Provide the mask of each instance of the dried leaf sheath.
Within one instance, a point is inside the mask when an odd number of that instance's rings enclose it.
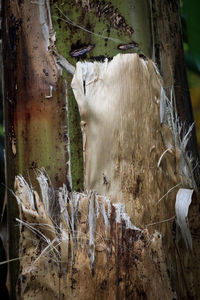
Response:
[[[72,83],[72,87],[78,104],[82,120],[81,124],[83,133],[85,162],[85,190],[95,189],[99,194],[110,196],[113,202],[124,202],[133,222],[140,226],[143,222],[143,217],[146,218],[146,211],[150,211],[150,218],[145,221],[151,223],[157,213],[153,205],[166,193],[170,186],[174,186],[179,180],[175,175],[176,169],[172,161],[168,164],[164,158],[161,167],[157,169],[157,164],[160,156],[166,148],[162,141],[159,117],[159,104],[161,96],[161,78],[150,60],[146,61],[135,54],[119,55],[109,62],[100,63],[78,62]],[[163,181],[167,181],[167,185],[161,185]],[[167,159],[171,159],[170,155],[166,154]]]

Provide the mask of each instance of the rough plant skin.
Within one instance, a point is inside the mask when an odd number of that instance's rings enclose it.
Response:
[[[106,197],[100,196],[93,192],[83,194],[75,193],[68,193],[66,187],[61,188],[59,198],[62,208],[61,221],[62,231],[58,232],[58,226],[50,218],[42,200],[37,193],[33,192],[21,176],[17,176],[15,180],[15,191],[20,213],[20,253],[20,273],[17,288],[18,298],[22,300],[35,299],[41,300],[47,297],[51,300],[60,299],[84,299],[88,300],[103,299],[171,299],[175,296],[170,286],[162,243],[162,236],[156,231],[151,235],[147,229],[142,230],[134,226],[125,212],[124,207],[120,206],[121,214],[118,206],[114,206]],[[31,199],[34,195],[34,206]]]
[[[81,132],[79,128],[80,119],[77,105],[71,95],[70,85],[71,79],[70,75],[62,74],[67,81],[67,87],[69,98],[69,122],[66,117],[66,86],[56,61],[54,42],[54,35],[48,6],[49,2],[45,0],[31,1],[3,0],[3,28],[5,73],[5,111],[6,115],[7,187],[12,188],[14,180],[14,176],[20,172],[26,176],[28,168],[33,186],[38,186],[33,175],[36,168],[44,165],[56,189],[64,183],[70,186],[68,179],[69,158],[71,160],[73,189],[83,190],[83,169]],[[143,58],[147,57],[152,58],[158,63],[164,79],[164,87],[170,89],[174,85],[178,110],[182,120],[189,124],[193,121],[185,79],[181,41],[180,26],[178,18],[178,0],[151,0],[152,7],[148,1],[122,1],[118,0],[108,1],[73,1],[51,0],[51,13],[55,30],[57,34],[57,50],[74,65],[77,60],[102,61],[107,57],[111,59],[118,53],[139,52]],[[141,115],[140,107],[135,107],[140,113],[135,115],[136,123],[140,124],[133,132],[127,134],[127,141],[134,144],[137,150],[132,156],[132,162],[128,169],[130,178],[124,175],[121,194],[125,195],[126,210],[133,223],[140,227],[168,219],[172,220],[174,215],[175,190],[160,202],[158,206],[152,206],[150,202],[154,203],[178,182],[174,156],[167,153],[164,157],[157,171],[157,163],[165,149],[163,141],[160,137],[159,125],[158,103],[152,102],[144,105],[145,116]],[[196,297],[199,290],[198,247],[198,238],[194,239],[195,249],[195,259],[186,251],[180,239],[178,246],[174,242],[177,233],[174,222],[163,222],[155,228],[163,233],[162,246],[167,256],[168,273],[173,287],[180,299]],[[15,218],[18,214],[18,209],[14,198],[9,194],[8,202],[10,239],[10,258],[16,257],[18,253],[18,238]],[[144,148],[142,137],[138,138],[143,127],[147,128],[147,122],[149,127],[145,134],[146,138],[157,136],[156,145]],[[11,297],[15,300],[15,284],[19,267],[12,263],[10,275],[12,284],[11,289]],[[196,231],[191,231],[196,238],[198,231],[197,218],[198,200],[194,210],[194,227]],[[106,174],[100,174],[100,181],[105,189],[109,187],[110,180]],[[116,299],[119,291],[118,287],[124,285],[119,276],[119,281],[114,281],[117,287]],[[70,129],[71,143],[71,158],[68,154],[69,147],[68,138]],[[145,299],[146,293],[136,291],[134,295]],[[118,155],[120,168],[125,169],[119,161],[127,159]],[[195,138],[193,138],[189,149],[193,145],[196,152]],[[121,145],[118,145],[117,155],[121,153]],[[74,287],[73,275],[69,287]],[[134,143],[135,134],[140,144]],[[74,248],[70,244],[69,253]],[[138,115],[143,117],[141,124]],[[129,137],[134,131],[133,140]],[[143,174],[149,167],[149,173]],[[154,229],[150,230],[150,235],[154,233]],[[153,110],[151,118],[148,113]],[[119,73],[123,77],[126,72]],[[117,164],[116,171],[120,171]],[[92,262],[89,258],[88,266]],[[73,274],[77,272],[71,268]],[[135,48],[128,47],[133,44]],[[142,84],[141,91],[145,88]],[[154,127],[159,132],[154,132]],[[141,251],[146,251],[144,246]],[[119,196],[120,202],[123,197]],[[173,261],[175,266],[170,265]],[[117,202],[117,195],[114,201]],[[80,29],[80,24],[84,29]],[[33,287],[34,281],[32,276]]]
[[[5,118],[6,144],[6,187],[12,188],[15,175],[20,173],[29,178],[34,186],[36,184],[34,173],[36,168],[45,167],[55,187],[59,187],[64,181],[69,187],[68,180],[69,171],[67,163],[68,159],[68,131],[66,132],[67,117],[66,106],[66,86],[64,78],[61,75],[61,69],[57,63],[52,51],[55,37],[51,22],[48,5],[48,1],[34,1],[9,1],[3,1],[3,49],[4,71],[4,96]],[[9,237],[10,259],[15,258],[18,253],[18,242],[19,236],[15,221],[18,214],[18,209],[15,201],[11,193],[8,193]],[[14,261],[11,266],[10,277],[13,284],[11,290],[11,298],[15,300],[15,282],[17,277],[18,267]]]
[[[153,61],[140,58],[137,54],[116,55],[111,62],[99,63],[77,63],[72,86],[80,111],[83,136],[85,193],[69,192],[65,185],[52,197],[53,191],[50,181],[43,176],[36,176],[42,191],[42,199],[32,190],[22,177],[17,176],[15,182],[15,192],[19,207],[21,228],[20,259],[21,272],[18,283],[18,293],[22,299],[41,299],[47,296],[51,299],[107,299],[175,299],[198,296],[200,274],[198,262],[199,240],[195,235],[199,228],[199,219],[194,193],[191,189],[190,203],[182,216],[178,200],[175,211],[175,200],[178,187],[185,187],[179,171],[179,162],[178,149],[168,152],[160,159],[173,132],[169,124],[160,124],[160,103],[162,99],[162,81]],[[183,229],[186,224],[181,218],[188,215],[194,254],[192,257],[185,244],[182,237],[178,235],[179,231],[177,224]],[[145,122],[136,122],[137,117],[142,120],[145,115]],[[175,216],[176,212],[178,220],[176,225]],[[183,238],[190,236],[186,232]],[[123,79],[118,79],[123,72]]]

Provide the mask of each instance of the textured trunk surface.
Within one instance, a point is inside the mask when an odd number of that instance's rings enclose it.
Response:
[[[4,43],[4,85],[6,142],[7,186],[12,189],[15,180],[15,197],[8,194],[9,232],[10,259],[17,256],[19,237],[15,219],[18,215],[17,202],[19,207],[20,241],[19,251],[20,263],[11,265],[11,298],[15,299],[15,284],[18,276],[17,294],[20,299],[133,299],[198,299],[200,276],[198,260],[199,254],[199,201],[195,194],[199,186],[198,167],[193,176],[193,168],[197,160],[196,142],[191,125],[193,119],[186,85],[177,1],[156,0],[152,1],[85,1],[51,1],[51,14],[48,0],[20,1],[3,1],[4,23],[3,31]],[[61,54],[76,66],[74,76],[61,70],[62,60]],[[55,39],[51,18],[57,35],[57,50],[54,45]],[[162,78],[153,62],[145,56],[157,62],[161,71]],[[49,177],[37,168],[45,167]],[[186,147],[193,151],[193,155],[188,157]],[[66,100],[66,83],[67,79],[68,104]],[[81,63],[76,61],[86,59],[90,62]],[[84,193],[72,192],[71,187],[78,192],[84,189]],[[189,227],[185,221],[189,215]],[[81,131],[79,126],[81,116]],[[73,65],[70,72],[74,72]]]
[[[20,254],[25,258],[21,258],[21,272],[19,277],[18,290],[19,299],[60,299],[163,299],[176,299],[176,293],[172,291],[171,285],[167,271],[161,233],[155,231],[152,236],[147,229],[143,230],[135,227],[126,213],[123,205],[115,206],[105,197],[101,197],[94,193],[86,194],[80,194],[74,193],[69,195],[65,188],[60,190],[60,198],[71,202],[65,206],[62,222],[62,232],[59,233],[46,212],[43,204],[36,193],[34,194],[35,200],[35,207],[32,206],[29,188],[22,178],[16,177],[16,192],[19,202],[20,211],[27,219],[21,226],[21,237]],[[31,231],[27,221],[32,222]],[[22,206],[26,204],[26,212]]]
[[[48,184],[44,191],[44,174],[37,177],[42,191],[42,200],[32,191],[22,177],[16,177],[15,185],[16,195],[20,210],[21,237],[20,252],[21,270],[18,283],[18,293],[21,299],[42,299],[47,296],[51,299],[130,299],[187,299],[191,297],[197,298],[199,289],[198,242],[193,242],[193,255],[182,240],[189,238],[183,233],[183,239],[176,227],[175,214],[179,223],[182,216],[178,213],[179,205],[177,200],[175,209],[175,203],[178,187],[187,188],[192,198],[195,183],[187,170],[187,158],[183,161],[182,155],[184,150],[178,143],[178,123],[174,125],[174,120],[167,120],[171,113],[168,100],[163,94],[161,77],[152,61],[142,59],[136,54],[116,55],[111,62],[97,63],[78,63],[72,83],[72,87],[80,109],[83,139],[85,189],[91,192],[81,193],[69,193],[64,185],[59,191],[56,198],[52,198],[53,190]],[[199,218],[196,210],[198,205],[193,196],[190,229],[193,237],[199,227]],[[59,203],[60,209],[50,210],[48,202]],[[188,212],[184,207],[185,211],[181,227],[188,228],[185,222]],[[172,143],[167,153],[161,157],[169,143]],[[179,190],[181,200],[185,197]],[[162,107],[166,110],[163,116]],[[54,216],[56,211],[59,218]]]
[[[152,8],[154,19],[153,18],[154,36],[154,48],[155,60],[159,66],[160,71],[163,79],[165,89],[169,92],[170,89],[173,85],[175,97],[176,109],[182,123],[185,123],[188,127],[194,122],[192,108],[191,104],[186,72],[184,58],[184,53],[183,48],[180,16],[179,7],[179,1],[173,0],[169,1],[161,0],[152,0]],[[194,126],[192,135],[187,148],[192,152],[194,157],[198,160],[199,158],[197,142],[195,131],[195,127]],[[194,171],[198,173],[197,169]],[[200,182],[198,182],[199,186]]]
[[[66,103],[66,89],[65,82],[61,76],[61,69],[57,64],[52,52],[55,37],[51,22],[51,17],[47,1],[37,1],[3,1],[3,12],[4,16],[3,29],[4,84],[5,114],[6,148],[6,167],[7,179],[6,184],[9,189],[13,189],[13,184],[15,175],[20,173],[27,177],[31,178],[32,184],[35,185],[34,178],[35,169],[39,167],[43,167],[47,170],[55,187],[57,187],[67,180],[68,168],[68,153],[67,149],[68,145]],[[12,193],[8,192],[9,241],[10,259],[17,257],[18,249],[18,241],[19,237],[15,219],[18,214],[16,203]],[[12,262],[10,275],[12,283],[15,283],[18,272],[18,266]],[[12,288],[11,296],[13,300],[15,296]]]

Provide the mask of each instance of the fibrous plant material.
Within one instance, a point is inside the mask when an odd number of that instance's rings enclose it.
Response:
[[[175,296],[171,289],[166,267],[161,235],[157,231],[151,236],[147,229],[143,230],[137,228],[131,223],[123,205],[118,208],[107,198],[100,196],[93,192],[84,194],[78,193],[69,193],[64,185],[59,191],[59,199],[61,220],[59,224],[52,220],[45,208],[43,198],[39,198],[38,194],[29,187],[23,177],[17,176],[15,182],[15,193],[20,212],[20,219],[16,220],[20,223],[20,274],[17,287],[18,299],[25,299],[57,299],[96,299],[100,297],[104,299],[119,297],[119,299],[137,299],[141,294],[146,295],[147,299],[169,299]],[[149,281],[150,274],[154,274],[153,278]],[[157,263],[161,264],[157,270]]]
[[[177,295],[183,298],[187,295],[196,295],[197,287],[193,284],[199,276],[199,270],[190,257],[186,248],[179,248],[180,242],[176,240],[176,234],[174,217],[175,213],[176,187],[183,187],[186,181],[182,179],[182,168],[185,162],[180,164],[179,160],[182,154],[187,155],[186,148],[191,129],[182,136],[177,136],[180,132],[180,126],[173,106],[164,93],[161,77],[154,63],[135,54],[115,56],[111,62],[78,62],[72,82],[72,87],[80,110],[83,138],[85,193],[69,192],[64,184],[58,191],[54,191],[44,172],[38,171],[38,179],[42,196],[41,201],[36,192],[30,189],[22,177],[16,177],[16,194],[21,213],[21,242],[20,251],[22,284],[23,293],[19,291],[21,299],[27,299],[47,295],[52,299],[106,299],[111,298],[126,299],[177,299]],[[183,214],[178,201],[176,205],[177,219],[182,231],[185,224],[181,222]],[[53,214],[49,211],[48,198],[50,203],[59,203]],[[34,203],[31,195],[35,195],[34,205],[23,205],[27,198],[26,194],[30,194],[30,203]],[[184,238],[190,244],[188,231]],[[188,208],[183,211],[186,217],[188,213]],[[35,246],[29,239],[35,239]],[[197,242],[194,248],[198,254]],[[47,282],[53,282],[50,288]],[[187,286],[182,287],[187,280]],[[171,230],[175,230],[174,237]],[[35,281],[29,282],[32,277]]]
[[[171,88],[170,93],[170,99],[168,99],[165,92],[163,88],[161,87],[160,119],[162,126],[166,126],[170,129],[171,133],[171,139],[167,136],[163,135],[163,138],[168,151],[175,154],[177,161],[177,166],[179,174],[181,178],[182,185],[185,187],[192,188],[199,192],[198,182],[198,178],[194,178],[194,170],[197,166],[197,162],[195,165],[195,160],[191,153],[188,153],[187,149],[188,143],[191,137],[192,132],[194,125],[194,123],[187,128],[185,124],[181,124],[181,123],[177,114],[173,97],[173,88]]]
[[[193,128],[193,123],[187,128],[185,124],[180,123],[176,110],[172,87],[168,98],[163,87],[163,83],[157,67],[151,60],[141,58],[136,54],[116,55],[110,63],[106,60],[102,63],[78,62],[72,82],[72,88],[79,107],[83,137],[83,142],[85,177],[85,190],[94,189],[99,193],[110,197],[112,202],[116,202],[119,217],[120,203],[124,203],[131,221],[139,227],[143,226],[145,220],[156,225],[157,214],[164,220],[172,220],[175,213],[175,199],[179,199],[180,192],[176,198],[175,193],[177,187],[189,188],[198,191],[198,187],[194,176],[195,160],[187,151],[187,147]],[[181,201],[176,201],[177,224],[181,227],[181,231],[184,239],[191,247],[191,239],[189,242],[189,226],[186,234],[184,222],[179,221],[187,217],[188,211]],[[164,224],[162,228],[163,235],[169,238],[166,242],[167,247],[173,247],[169,237],[169,225]],[[171,278],[176,273],[171,269]],[[157,220],[157,224],[161,224],[163,220]],[[155,208],[159,204],[160,210]],[[171,211],[171,216],[167,215]]]
[[[111,62],[106,61],[102,63],[78,62],[76,67],[76,71],[72,81],[72,86],[79,108],[82,120],[81,123],[83,134],[83,144],[85,171],[85,189],[95,189],[100,194],[111,196],[113,202],[117,200],[125,203],[127,198],[130,203],[136,203],[138,195],[146,184],[145,190],[148,190],[147,186],[150,178],[146,181],[140,167],[141,161],[143,170],[149,169],[149,164],[154,165],[153,155],[151,149],[159,149],[164,146],[158,145],[159,141],[157,130],[160,126],[159,122],[152,129],[149,120],[159,108],[160,90],[160,82],[151,62],[140,59],[138,55],[134,54],[128,54],[126,55],[116,55]],[[137,212],[137,208],[133,210],[135,215]],[[144,153],[143,147],[147,149]],[[150,139],[146,136],[150,134]]]
[[[140,198],[142,193],[144,198],[149,199],[149,194],[153,198],[150,202],[148,199],[144,205],[154,214],[152,207],[161,196],[165,194],[165,185],[160,189],[155,179],[159,182],[163,182],[164,178],[167,176],[169,184],[174,185],[178,180],[173,169],[172,164],[166,164],[163,159],[161,168],[156,167],[159,159],[157,155],[165,151],[164,145],[160,135],[160,125],[158,117],[158,113],[162,90],[161,91],[162,83],[161,78],[154,64],[149,60],[142,59],[136,54],[116,55],[112,61],[100,63],[78,62],[76,67],[76,71],[72,82],[72,86],[79,108],[82,120],[81,123],[83,135],[83,143],[85,174],[85,189],[95,189],[99,194],[110,196],[113,202],[117,201],[126,203],[127,207],[129,207],[130,215],[135,217],[139,225],[143,215],[140,208]]]
[[[146,152],[141,148],[154,149],[159,153],[161,145],[158,145],[159,137],[151,134],[156,130],[157,125],[152,126],[150,119],[155,112],[156,106],[160,105],[160,118],[161,126],[165,127],[162,133],[164,142],[166,148],[159,158],[157,165],[159,169],[165,154],[166,156],[168,152],[177,160],[176,166],[178,174],[177,179],[172,169],[169,176],[176,181],[179,177],[183,187],[193,188],[198,190],[193,173],[193,159],[187,152],[187,145],[191,135],[193,123],[187,131],[183,123],[181,125],[177,115],[171,91],[170,99],[167,97],[163,87],[161,77],[156,66],[152,61],[142,59],[136,54],[131,54],[127,55],[117,55],[111,62],[97,63],[81,62],[77,63],[76,71],[72,82],[72,86],[79,108],[82,119],[82,127],[84,144],[85,180],[85,189],[95,189],[100,193],[111,197],[114,202],[116,198],[119,202],[134,201],[138,194],[140,194],[145,176],[138,172],[135,191],[133,191],[133,183],[135,178],[137,159],[143,161],[142,166],[145,170],[149,181],[149,166],[145,166],[145,161],[148,157]],[[150,157],[149,162],[155,163]],[[155,144],[149,147],[149,142]],[[151,138],[147,138],[147,133]],[[133,215],[137,211],[133,210]]]

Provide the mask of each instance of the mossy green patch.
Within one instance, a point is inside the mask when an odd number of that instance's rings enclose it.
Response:
[[[91,61],[98,60],[102,60],[106,57],[111,58],[119,53],[131,53],[136,52],[151,56],[152,49],[150,17],[150,10],[149,5],[146,1],[136,0],[133,5],[131,0],[122,1],[118,0],[108,1],[89,1],[87,5],[84,1],[70,1],[64,2],[60,0],[55,1],[51,0],[51,13],[53,22],[53,26],[56,33],[56,43],[57,51],[68,60],[71,64],[75,65],[78,60],[86,60]],[[71,162],[71,167],[73,187],[74,190],[83,190],[83,166],[82,143],[82,136],[80,128],[80,118],[78,108],[70,86],[71,76],[64,72],[63,75],[67,80],[68,92],[68,105],[69,127],[70,140]],[[122,44],[134,43],[135,42],[138,46],[121,51],[118,47]],[[84,50],[88,47],[88,51]]]

